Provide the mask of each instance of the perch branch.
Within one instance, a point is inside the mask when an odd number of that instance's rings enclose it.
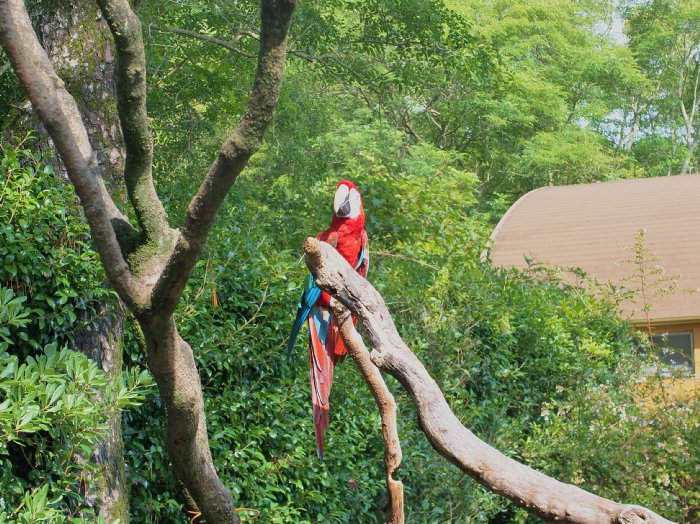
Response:
[[[511,500],[528,511],[548,520],[582,524],[670,524],[668,520],[645,508],[614,502],[592,494],[575,486],[563,483],[534,470],[504,455],[481,440],[461,424],[449,407],[440,389],[423,365],[400,338],[383,299],[370,283],[358,275],[334,248],[313,238],[307,238],[304,245],[306,264],[315,277],[317,284],[341,302],[359,318],[367,332],[372,347],[371,360],[378,367],[398,379],[411,396],[418,411],[421,427],[435,450],[486,488]]]
[[[385,464],[388,495],[387,524],[404,524],[403,499],[403,483],[393,478],[393,474],[400,466],[402,455],[397,429],[396,416],[396,405],[393,397],[377,368],[373,363],[361,337],[355,328],[349,312],[341,303],[334,308],[334,313],[338,321],[339,331],[348,350],[370,389],[379,408],[382,422],[382,430],[385,446]]]

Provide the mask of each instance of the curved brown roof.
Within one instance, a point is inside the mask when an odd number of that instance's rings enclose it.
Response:
[[[640,229],[645,230],[645,244],[655,255],[665,275],[679,275],[676,291],[670,295],[652,297],[650,316],[657,322],[700,319],[700,293],[692,291],[700,289],[700,175],[683,175],[568,186],[546,187],[529,192],[518,200],[500,221],[491,237],[491,259],[496,266],[527,267],[524,256],[549,265],[565,267],[578,267],[600,280],[619,283],[632,274],[634,264],[624,261],[633,258],[632,246]],[[641,302],[623,305],[623,312],[635,320],[642,320]],[[633,282],[624,282],[627,288],[637,288]]]

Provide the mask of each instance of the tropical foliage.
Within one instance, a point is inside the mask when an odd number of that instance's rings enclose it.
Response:
[[[89,357],[70,349],[75,333],[95,322],[95,308],[102,301],[109,300],[111,292],[104,287],[96,253],[89,248],[88,231],[76,207],[72,191],[55,176],[51,166],[43,162],[41,155],[26,148],[26,140],[3,146],[0,158],[0,175],[2,182],[0,215],[3,262],[0,268],[0,487],[0,520],[10,523],[51,522],[94,522],[93,503],[86,496],[92,484],[99,481],[100,472],[90,459],[94,447],[104,438],[108,413],[131,406],[139,406],[149,390],[150,379],[146,371],[136,366],[112,380]]]

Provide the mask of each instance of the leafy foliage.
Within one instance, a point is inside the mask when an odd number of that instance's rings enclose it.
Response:
[[[0,353],[0,497],[0,519],[7,523],[54,522],[93,522],[91,502],[84,498],[90,479],[95,480],[99,474],[95,463],[87,459],[107,430],[106,421],[110,412],[129,406],[138,406],[143,398],[143,389],[148,382],[146,372],[131,373],[126,381],[110,382],[102,371],[84,355],[64,349],[54,343],[46,346],[38,357],[28,357],[24,363],[6,352]]]
[[[97,482],[101,473],[89,458],[107,430],[106,419],[114,411],[139,405],[150,387],[149,374],[136,368],[111,380],[89,358],[66,348],[76,331],[90,324],[98,301],[110,299],[112,294],[102,286],[102,273],[95,253],[89,245],[87,228],[76,209],[72,190],[58,180],[50,166],[44,163],[41,154],[29,151],[25,139],[0,146],[0,174],[2,181],[0,192],[0,242],[3,248],[0,269],[0,520],[10,523],[51,522],[94,522],[93,502],[85,498],[90,482]]]
[[[666,376],[653,375],[638,383],[639,359],[622,362],[616,373],[631,379],[622,381],[622,387],[612,387],[606,384],[594,384],[553,401],[544,408],[545,415],[525,444],[525,453],[536,467],[556,477],[617,500],[628,500],[647,506],[678,522],[693,522],[700,507],[700,489],[698,472],[700,435],[700,396],[691,392],[680,393],[678,386]],[[585,458],[581,453],[581,447],[586,449]],[[646,467],[652,462],[653,468]]]
[[[90,321],[95,304],[112,297],[112,292],[103,286],[104,277],[96,254],[90,246],[87,226],[77,211],[72,190],[58,179],[51,166],[43,161],[41,153],[29,151],[24,138],[0,147],[0,245],[3,253],[0,257],[0,284],[18,296],[15,301],[22,300],[28,312],[23,321],[4,324],[2,336],[16,341],[14,351],[25,356],[49,343],[65,344],[71,340],[75,331]],[[4,315],[13,314],[9,307]]]

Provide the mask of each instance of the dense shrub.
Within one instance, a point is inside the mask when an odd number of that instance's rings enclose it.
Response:
[[[113,296],[113,292],[103,285],[104,278],[97,254],[90,246],[89,230],[78,210],[75,194],[71,186],[63,183],[54,173],[51,165],[43,161],[41,153],[29,150],[26,138],[9,144],[0,145],[0,270],[0,285],[12,290],[16,295],[25,297],[29,321],[19,326],[9,326],[7,336],[15,341],[13,352],[25,356],[49,343],[64,344],[71,341],[76,331],[92,320],[95,306]]]
[[[58,348],[55,343],[45,347],[37,357],[27,357],[24,362],[6,352],[0,354],[0,521],[9,523],[54,522],[95,522],[91,501],[85,497],[100,473],[96,465],[89,457],[106,432],[108,415],[129,405],[138,406],[142,397],[142,388],[147,382],[146,374],[133,372],[123,381],[110,381],[96,364],[80,353]]]
[[[696,522],[700,515],[700,393],[680,393],[675,379],[660,375],[640,373],[639,359],[622,362],[616,371],[624,378],[618,387],[593,383],[582,389],[570,392],[544,405],[542,417],[524,444],[524,455],[537,468],[561,479],[613,499],[644,505],[677,522]]]
[[[30,152],[23,140],[0,146],[0,517],[0,521],[9,523],[50,522],[94,522],[93,503],[84,497],[99,477],[99,471],[89,458],[95,445],[106,435],[108,415],[127,406],[139,406],[149,382],[148,373],[135,369],[112,380],[87,357],[68,348],[76,331],[93,322],[94,311],[100,301],[110,299],[112,294],[102,284],[102,273],[96,254],[89,246],[87,227],[77,211],[72,190],[60,181],[38,153]]]

